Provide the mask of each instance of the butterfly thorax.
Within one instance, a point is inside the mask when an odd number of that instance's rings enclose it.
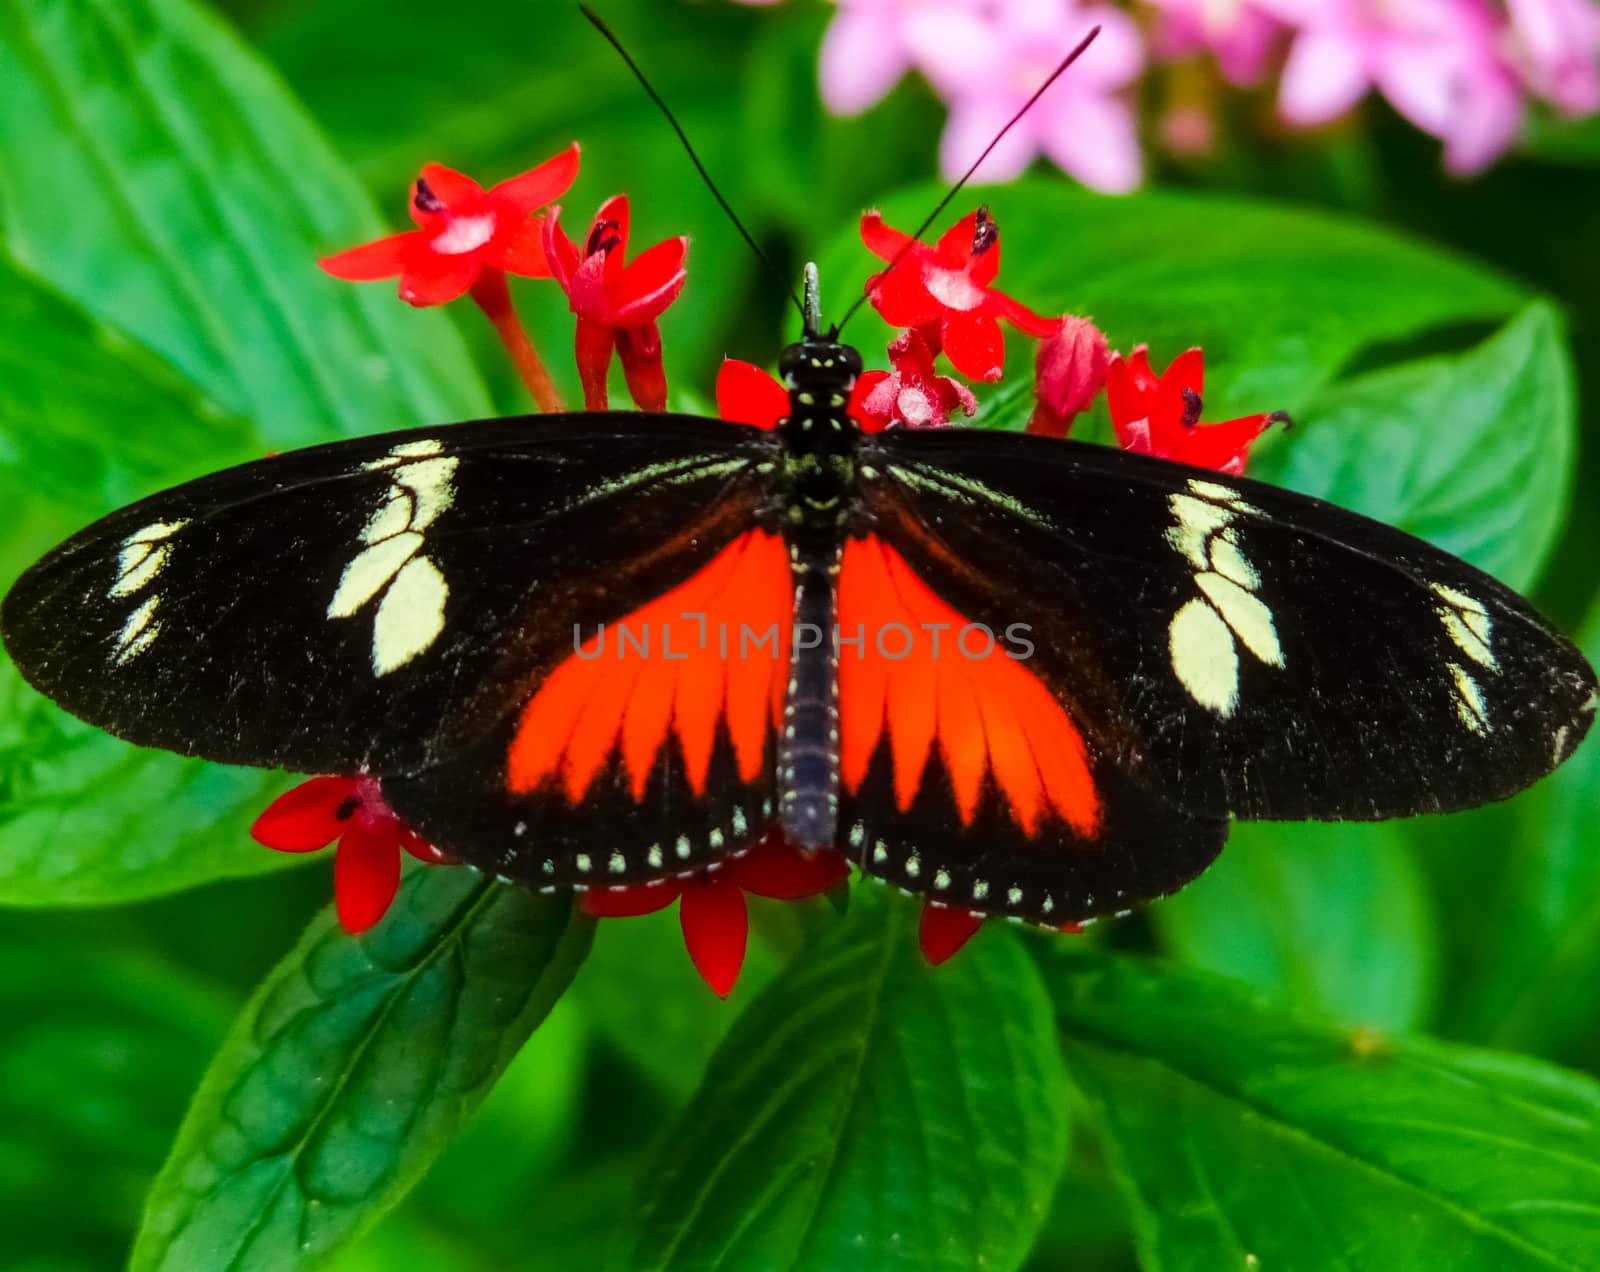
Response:
[[[784,536],[792,543],[803,541],[823,547],[838,540],[855,507],[856,449],[860,431],[847,412],[850,392],[861,369],[860,355],[852,348],[827,339],[811,339],[788,347],[779,364],[789,396],[789,413],[778,425],[783,445]]]

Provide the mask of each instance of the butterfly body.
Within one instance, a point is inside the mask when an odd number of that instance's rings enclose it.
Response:
[[[25,572],[0,609],[6,647],[26,679],[71,712],[129,740],[227,762],[376,777],[395,813],[452,857],[533,889],[626,887],[718,867],[776,824],[802,849],[841,849],[865,872],[947,905],[1055,926],[1118,911],[1183,886],[1220,851],[1231,818],[1376,818],[1467,807],[1514,793],[1565,760],[1593,722],[1596,678],[1580,654],[1513,592],[1442,551],[1350,512],[1248,480],[1074,442],[965,429],[861,431],[846,409],[860,360],[850,348],[813,334],[784,354],[788,415],[771,430],[690,416],[603,412],[478,421],[335,443],[256,462],[160,493],[91,525]]]

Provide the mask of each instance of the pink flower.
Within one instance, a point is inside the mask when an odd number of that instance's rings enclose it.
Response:
[[[1513,141],[1522,121],[1521,92],[1497,51],[1500,30],[1486,0],[1407,0],[1402,4],[1376,4],[1368,0],[1258,0],[1264,6],[1298,29],[1280,84],[1280,111],[1287,122],[1305,127],[1325,123],[1352,108],[1370,88],[1376,87],[1405,118],[1444,141],[1446,168],[1453,173],[1467,176],[1485,167]]]
[[[1142,161],[1133,109],[1118,93],[1135,82],[1143,67],[1142,45],[1134,22],[1120,10],[1092,5],[1080,7],[1077,0],[1007,0],[1004,5],[942,9],[936,32],[928,21],[906,31],[915,39],[918,65],[951,108],[941,142],[941,167],[952,180],[968,167],[1067,54],[1098,24],[1100,36],[999,144],[976,174],[977,181],[1004,182],[1020,175],[1041,152],[1082,184],[1106,193],[1125,193],[1142,180]]]
[[[825,104],[834,114],[859,114],[883,98],[904,74],[918,66],[918,49],[937,48],[944,36],[945,23],[954,16],[982,13],[978,0],[838,0],[837,13],[824,35],[819,62],[820,91]]]
[[[1056,331],[1040,342],[1036,356],[1035,410],[1027,427],[1028,432],[1065,438],[1075,417],[1088,408],[1105,383],[1110,355],[1104,335],[1087,319],[1066,315],[1061,318]]]
[[[935,374],[934,354],[917,328],[904,331],[887,348],[895,371],[867,370],[859,377],[857,386],[858,414],[866,431],[878,431],[894,425],[917,428],[946,426],[955,411],[971,417],[978,407],[972,392],[953,378]]]
[[[1149,0],[1163,14],[1152,41],[1154,54],[1163,59],[1183,58],[1208,49],[1214,53],[1224,78],[1236,86],[1249,86],[1258,83],[1277,39],[1284,29],[1280,21],[1251,0]]]
[[[1591,0],[1504,0],[1509,18],[1508,58],[1528,88],[1568,115],[1588,115],[1600,109],[1600,77],[1596,74],[1600,56],[1600,12]]]

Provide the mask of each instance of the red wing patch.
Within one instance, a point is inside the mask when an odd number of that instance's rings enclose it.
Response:
[[[888,733],[897,805],[905,813],[917,794],[936,741],[963,825],[971,825],[976,814],[986,776],[991,779],[1021,830],[1031,837],[1045,818],[1063,819],[1080,838],[1091,838],[1101,826],[1102,809],[1083,739],[1057,698],[995,634],[974,625],[934,594],[894,548],[874,536],[850,540],[845,549],[838,583],[837,620],[845,642],[861,636],[861,644],[841,644],[839,668],[841,781],[852,795],[860,788],[884,733]]]
[[[762,771],[768,735],[781,717],[788,670],[794,592],[789,561],[781,537],[754,530],[739,537],[690,579],[597,633],[584,633],[581,645],[550,674],[524,709],[509,751],[507,787],[512,794],[529,793],[549,783],[576,806],[619,751],[635,802],[643,799],[651,773],[670,734],[676,734],[690,790],[703,797],[719,722],[725,723],[742,781],[754,782]]]

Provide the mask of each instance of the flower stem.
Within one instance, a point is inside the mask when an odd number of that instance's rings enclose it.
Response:
[[[523,381],[542,412],[559,412],[566,409],[545,366],[533,346],[514,308],[504,272],[498,269],[484,267],[471,290],[472,297],[494,327]]]

